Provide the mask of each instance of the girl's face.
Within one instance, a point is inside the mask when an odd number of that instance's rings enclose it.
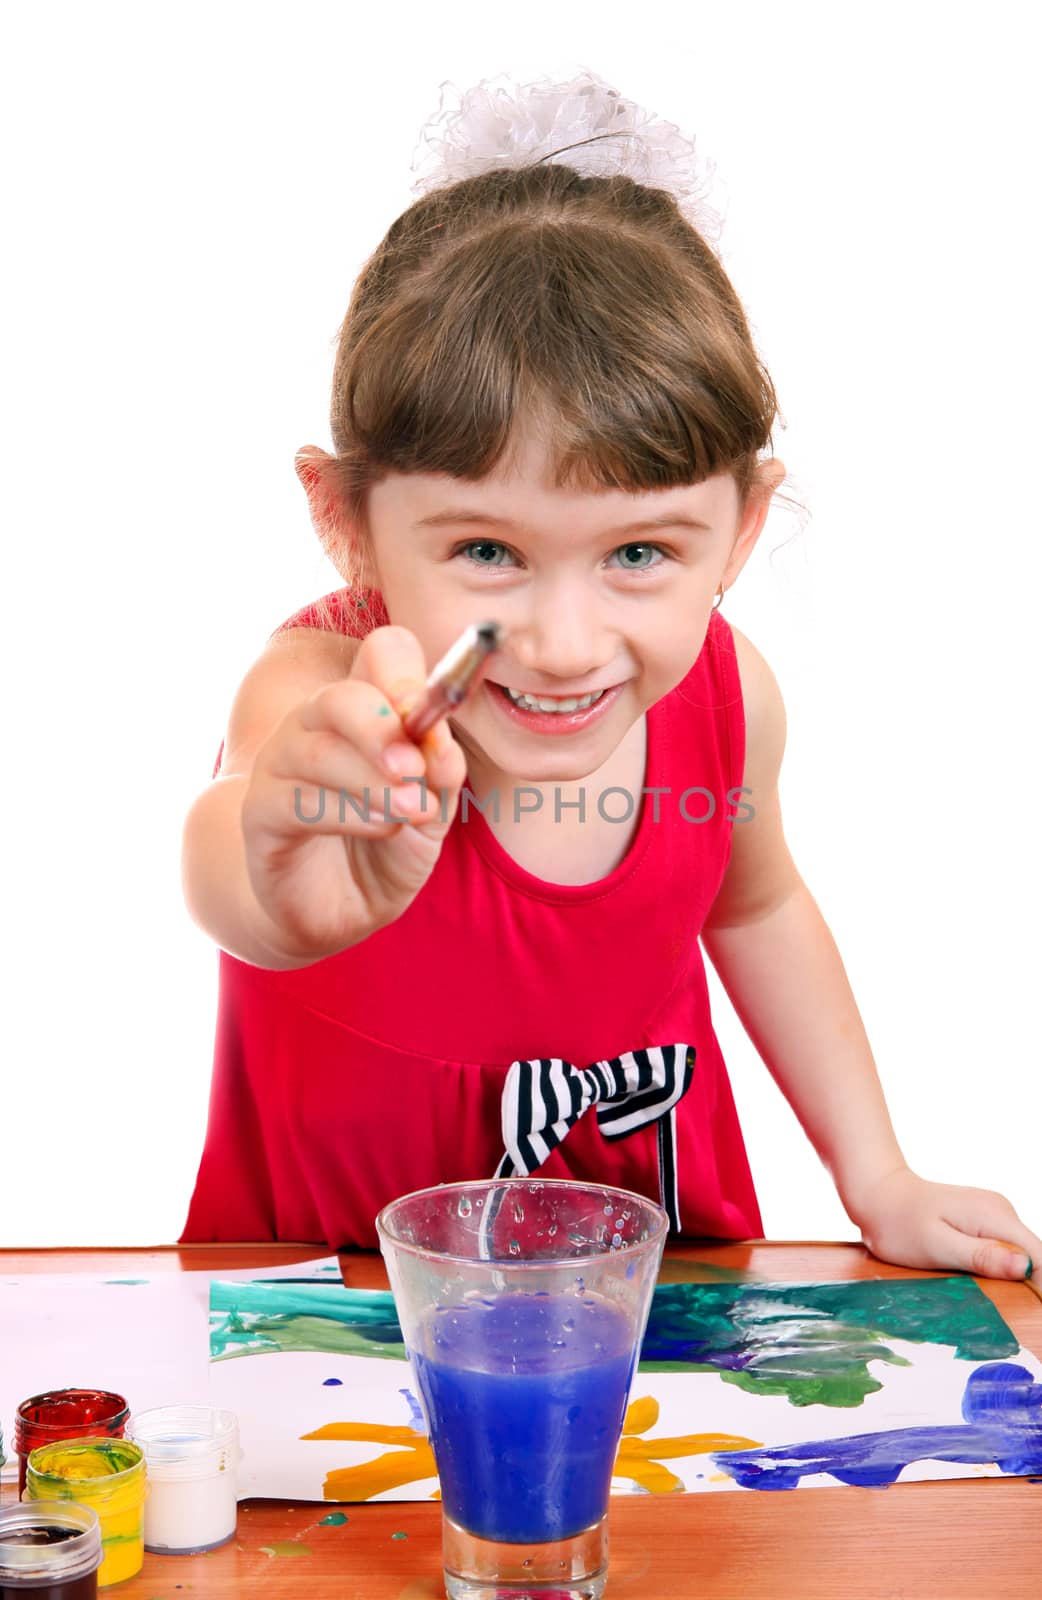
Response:
[[[751,550],[765,518],[769,495],[748,510],[739,527],[737,487],[728,473],[697,485],[644,493],[560,490],[548,481],[545,447],[521,434],[514,462],[473,485],[443,474],[391,474],[369,491],[369,526],[373,576],[392,621],[417,634],[430,668],[470,623],[496,620],[506,635],[479,685],[451,723],[468,756],[468,781],[475,794],[509,782],[537,785],[577,781],[598,772],[642,713],[683,680],[701,650],[718,584],[733,582]]]

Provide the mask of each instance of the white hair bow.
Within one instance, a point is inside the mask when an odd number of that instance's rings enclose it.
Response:
[[[559,154],[555,159],[587,176],[625,175],[644,185],[664,189],[675,197],[683,213],[711,246],[718,241],[723,219],[706,201],[695,158],[695,144],[676,127],[628,100],[591,70],[586,69],[566,84],[544,78],[521,87],[504,73],[483,81],[463,94],[449,81],[442,82],[438,112],[424,125],[412,164],[414,195],[500,167],[534,166],[543,158],[583,140],[596,140]],[[707,180],[715,168],[706,163]]]

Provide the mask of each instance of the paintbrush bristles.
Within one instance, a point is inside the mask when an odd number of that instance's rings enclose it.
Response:
[[[502,631],[496,622],[484,622],[467,628],[435,666],[428,679],[424,700],[404,719],[404,730],[410,738],[417,739],[430,729],[439,718],[461,705],[471,689],[477,682],[488,658],[499,646]]]

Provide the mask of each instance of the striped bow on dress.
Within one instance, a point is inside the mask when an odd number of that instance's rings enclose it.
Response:
[[[559,1057],[514,1061],[507,1072],[501,1103],[505,1153],[495,1177],[526,1176],[540,1167],[591,1105],[596,1105],[599,1130],[606,1139],[620,1139],[652,1123],[657,1123],[661,1202],[668,1215],[671,1231],[680,1232],[676,1158],[676,1106],[690,1086],[696,1055],[694,1047],[681,1043],[634,1051],[580,1068]]]

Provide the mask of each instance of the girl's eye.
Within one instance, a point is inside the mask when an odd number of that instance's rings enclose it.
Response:
[[[481,540],[469,542],[459,547],[456,553],[464,555],[472,564],[493,567],[505,564],[496,557],[510,555],[505,546],[495,541]]]
[[[645,543],[631,543],[621,547],[612,554],[621,558],[620,563],[622,570],[637,571],[648,571],[658,566],[665,557],[665,553],[658,546]],[[647,559],[656,557],[661,559]]]

